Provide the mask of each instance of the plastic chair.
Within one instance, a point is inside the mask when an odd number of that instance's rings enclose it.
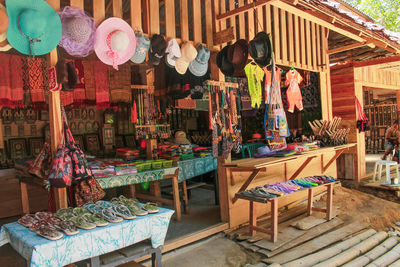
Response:
[[[260,147],[265,146],[265,144],[263,143],[247,143],[242,146],[242,158],[246,158],[245,153],[247,150],[249,157],[250,158],[251,158],[253,154],[257,153],[257,149]]]
[[[388,160],[378,160],[375,164],[374,170],[373,181],[374,183],[376,178],[377,172],[379,169],[379,181],[382,177],[382,167],[385,166],[386,166],[386,182],[389,184],[391,184],[391,179],[390,175],[391,171],[391,166],[396,166],[396,168],[397,178],[399,182],[399,178],[400,179],[398,163],[394,161]]]

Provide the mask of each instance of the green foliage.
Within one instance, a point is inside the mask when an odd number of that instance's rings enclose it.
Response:
[[[375,20],[379,24],[383,25],[389,30],[400,32],[400,0],[344,0],[353,6],[366,14]]]

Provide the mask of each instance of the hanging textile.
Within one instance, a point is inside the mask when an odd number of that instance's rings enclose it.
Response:
[[[370,131],[370,127],[368,119],[365,114],[363,109],[357,97],[355,97],[357,109],[357,124],[356,126],[359,131],[360,132]]]
[[[32,105],[34,109],[45,109],[45,78],[44,73],[47,73],[47,66],[45,72],[44,69],[47,64],[45,63],[45,59],[36,57],[34,58],[24,58],[24,64],[27,64],[28,68],[27,67],[28,85],[31,95]]]
[[[77,83],[74,88],[73,93],[74,103],[74,107],[80,107],[84,105],[85,103],[86,98],[85,93],[85,86],[84,71],[84,67],[81,60],[75,60],[74,62],[75,68],[78,78]]]
[[[63,106],[68,106],[73,104],[74,102],[74,92],[72,91],[65,91],[61,90],[60,92],[60,96],[61,102]]]
[[[131,71],[130,64],[124,64],[119,66],[119,70],[117,71],[110,66],[108,68],[108,80],[110,91],[110,99],[111,103],[116,104],[120,102],[128,103],[132,103],[131,82]]]
[[[131,108],[131,122],[133,123],[137,123],[137,107],[136,102],[134,99],[133,106]]]
[[[262,86],[261,86],[264,76],[264,72],[262,68],[258,66],[255,62],[251,62],[246,65],[245,70],[246,75],[248,80],[248,89],[250,94],[251,100],[251,106],[254,108],[260,108],[262,100]]]
[[[271,89],[269,97],[267,101],[266,106],[264,118],[265,138],[268,140],[281,140],[290,135],[286,118],[286,115],[283,106],[281,94],[280,85],[278,78],[277,70],[275,66],[275,62],[273,60],[272,80],[271,85]]]
[[[11,57],[10,71],[11,79],[10,78],[11,84],[11,107],[14,108],[22,108],[23,106],[23,100],[24,94],[23,90],[22,65],[23,64],[21,56],[13,55]]]
[[[85,90],[86,100],[86,104],[89,105],[95,105],[96,101],[96,93],[95,78],[93,65],[93,61],[82,61],[84,72]]]
[[[7,54],[3,53],[0,53],[0,61],[2,65],[0,69],[0,105],[3,106],[10,107],[11,105],[11,91],[10,84],[11,86],[10,75],[10,64],[11,56]]]
[[[287,90],[287,98],[289,107],[287,111],[293,113],[294,111],[295,105],[301,112],[303,109],[303,105],[301,91],[299,85],[303,80],[303,79],[299,73],[294,69],[292,69],[286,73],[286,77],[285,86],[289,86]]]
[[[270,93],[271,88],[272,74],[270,71],[269,72],[265,66],[263,69],[265,74],[265,78],[264,93],[264,97],[265,103],[267,103]]]
[[[96,106],[99,110],[100,109],[108,108],[110,105],[109,90],[108,81],[107,69],[107,65],[106,65],[100,61],[94,61],[93,66],[95,78],[96,96]]]

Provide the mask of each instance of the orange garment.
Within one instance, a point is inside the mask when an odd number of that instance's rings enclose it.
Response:
[[[265,102],[266,104],[270,95],[272,78],[272,73],[265,67],[263,67],[263,69],[265,73],[265,85],[264,90]],[[279,68],[276,69],[277,82],[280,84],[281,80],[281,69]]]
[[[284,85],[289,86],[287,90],[287,96],[289,107],[288,111],[292,113],[294,112],[295,105],[301,111],[303,110],[303,106],[302,99],[301,91],[299,85],[302,81],[303,79],[299,73],[295,70],[290,70],[286,75],[286,81]]]

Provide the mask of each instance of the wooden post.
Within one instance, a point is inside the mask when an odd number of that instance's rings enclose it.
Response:
[[[326,218],[327,220],[331,220],[333,217],[333,185],[335,185],[331,183],[327,185],[327,199],[326,214]]]
[[[30,213],[29,200],[27,186],[28,185],[24,182],[20,181],[21,199],[22,208],[23,214],[28,214]]]
[[[179,192],[178,178],[178,174],[176,171],[172,180],[173,198],[175,212],[177,221],[181,221],[181,206]],[[179,170],[178,168],[177,170]]]
[[[93,15],[95,22],[96,26],[98,25],[104,20],[105,16],[105,0],[93,0]]]
[[[256,233],[256,231],[254,227],[257,226],[257,222],[256,207],[254,202],[252,201],[250,201],[250,232],[250,236],[254,236]]]
[[[184,210],[185,214],[188,214],[189,212],[189,206],[188,199],[187,186],[186,181],[185,179],[182,183],[183,196],[184,202]]]
[[[278,239],[278,198],[271,200],[271,241],[275,243]]]
[[[307,210],[307,214],[309,217],[312,213],[313,203],[313,190],[314,189],[310,188],[308,190],[308,199]]]

